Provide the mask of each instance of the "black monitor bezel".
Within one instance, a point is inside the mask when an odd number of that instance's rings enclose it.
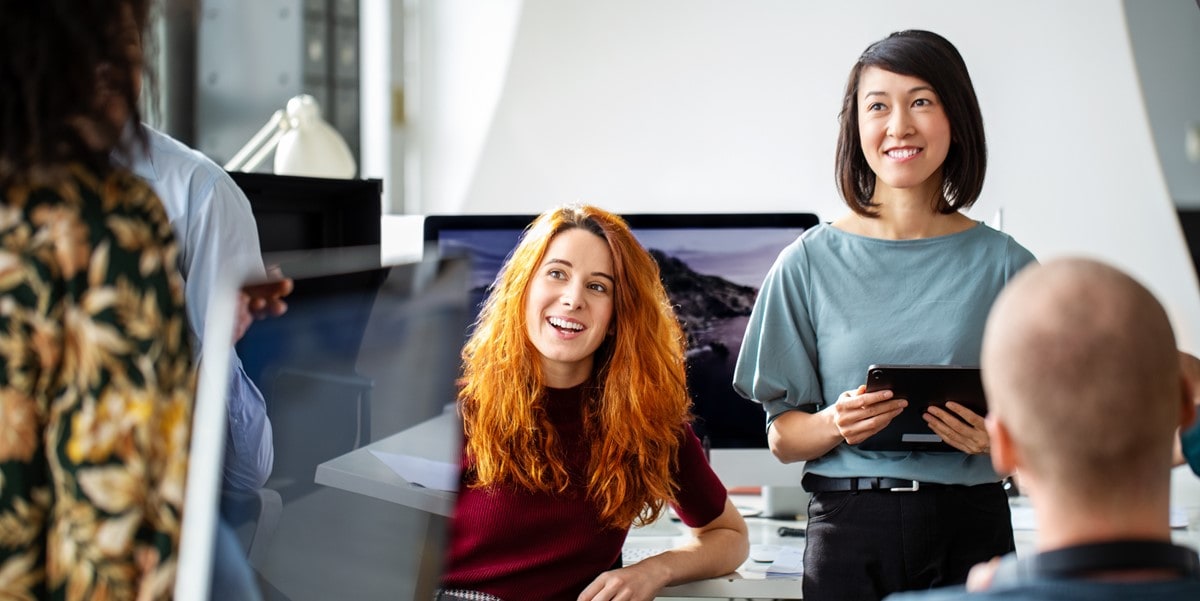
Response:
[[[382,193],[382,179],[336,179],[249,172],[229,171],[229,175],[247,197],[256,220],[262,253],[341,247],[376,246],[381,245]],[[300,245],[275,243],[280,237],[266,226],[272,215],[310,215],[319,229],[318,240],[307,240]]]
[[[766,228],[796,228],[811,229],[821,222],[815,213],[795,212],[774,212],[770,213],[630,213],[621,215],[631,229],[697,229],[710,228],[743,229]],[[537,216],[532,214],[431,214],[424,217],[423,226],[423,240],[426,246],[439,240],[441,230],[496,230],[509,229],[524,230]]]

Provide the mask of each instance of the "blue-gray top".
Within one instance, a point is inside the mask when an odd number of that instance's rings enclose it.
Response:
[[[852,234],[824,224],[809,230],[781,252],[761,287],[734,373],[734,388],[743,396],[764,404],[768,424],[781,413],[815,402],[820,409],[835,402],[841,393],[865,383],[867,367],[872,364],[978,365],[986,316],[1001,289],[1021,269],[1036,258],[1008,235],[981,223],[967,230],[946,236],[911,240],[886,240]],[[824,456],[806,463],[805,471],[832,477],[890,477],[931,482],[974,485],[998,480],[987,456],[949,453],[862,451],[843,442]]]

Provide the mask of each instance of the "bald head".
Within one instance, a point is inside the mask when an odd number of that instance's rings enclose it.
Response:
[[[982,355],[983,376],[991,415],[1007,428],[1025,464],[1018,466],[1084,494],[1111,494],[1113,482],[1150,470],[1157,477],[1169,470],[1172,434],[1179,421],[1182,393],[1177,349],[1167,314],[1150,292],[1127,275],[1102,263],[1084,259],[1062,259],[1026,268],[1007,286],[993,307],[985,331]]]

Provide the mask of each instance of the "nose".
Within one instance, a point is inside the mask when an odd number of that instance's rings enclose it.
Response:
[[[563,306],[574,309],[582,308],[585,304],[583,290],[581,285],[570,285],[565,287],[560,297],[560,301]]]
[[[912,123],[911,116],[907,110],[903,107],[899,107],[892,112],[888,119],[887,127],[887,136],[894,138],[903,138],[912,133]]]

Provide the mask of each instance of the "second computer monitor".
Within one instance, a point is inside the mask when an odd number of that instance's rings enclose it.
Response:
[[[739,396],[732,388],[732,373],[759,287],[780,251],[819,221],[812,213],[756,213],[746,214],[623,214],[638,240],[657,260],[665,286],[688,338],[687,360],[689,389],[693,399],[697,433],[715,449],[759,449],[767,446],[763,408]],[[424,233],[426,248],[444,254],[464,254],[472,259],[471,288],[475,305],[482,302],[499,269],[535,215],[431,215],[425,218]]]

